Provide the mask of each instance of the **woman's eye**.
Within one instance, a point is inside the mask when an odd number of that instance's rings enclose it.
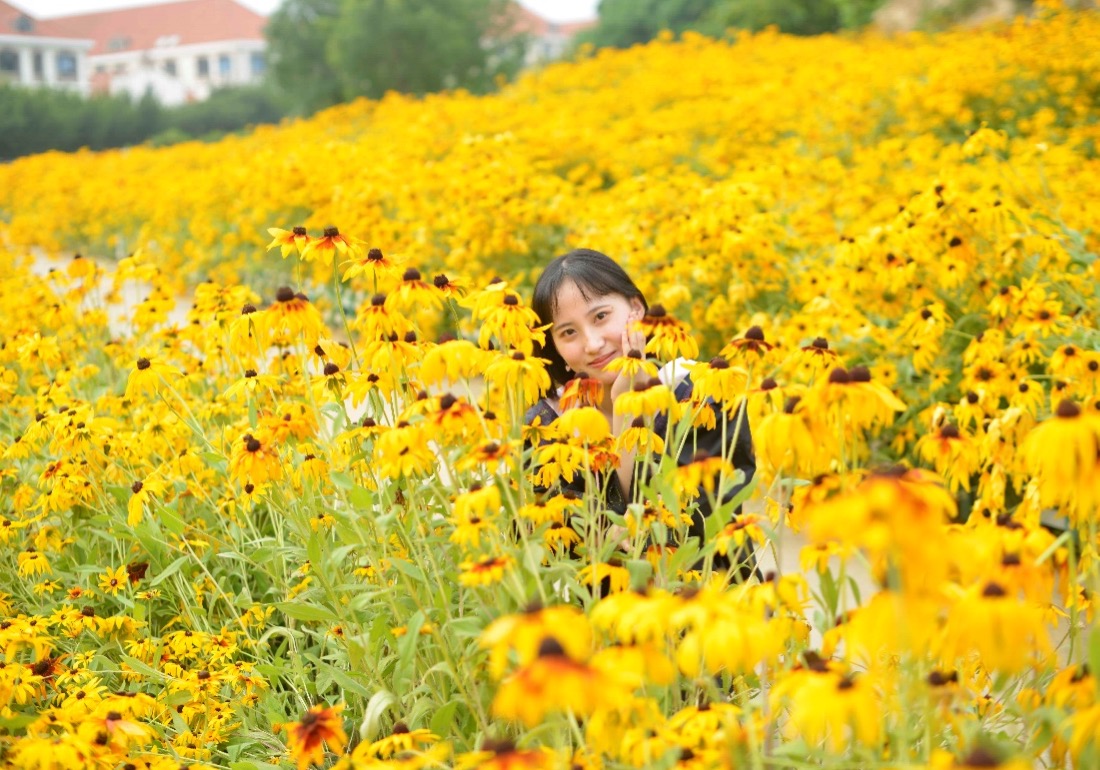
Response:
[[[597,313],[595,317],[596,321],[601,321],[608,315],[608,311],[599,311],[601,312]]]

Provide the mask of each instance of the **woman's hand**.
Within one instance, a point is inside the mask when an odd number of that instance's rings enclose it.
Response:
[[[631,350],[638,350],[643,356],[646,342],[644,332],[634,323],[630,323],[622,336],[622,355],[627,356]],[[611,386],[611,400],[613,405],[618,396],[631,390],[635,384],[635,378],[629,376],[625,373],[620,373]],[[641,377],[637,379],[645,379]]]

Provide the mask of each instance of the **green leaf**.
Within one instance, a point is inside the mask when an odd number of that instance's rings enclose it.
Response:
[[[220,454],[212,452],[204,452],[199,454],[207,463],[212,469],[224,471],[227,462],[225,457]]]
[[[339,686],[345,690],[350,691],[365,698],[369,698],[371,694],[370,690],[365,686],[356,680],[347,672],[329,664],[325,663],[320,664],[330,674],[332,678]]]
[[[246,761],[238,761],[230,763],[230,770],[281,770],[281,766],[254,760],[248,760]]]
[[[1043,551],[1037,559],[1036,564],[1041,565],[1053,555],[1058,549],[1062,547],[1071,539],[1072,535],[1071,530],[1066,530],[1059,535],[1054,542]]]
[[[391,558],[390,564],[417,583],[425,583],[426,581],[423,572],[421,568],[403,559],[397,558]]]
[[[15,733],[20,731],[38,719],[38,714],[23,714],[10,717],[0,717],[0,727],[10,732]]]
[[[171,532],[177,536],[182,537],[184,532],[184,524],[183,520],[175,511],[168,507],[163,506],[158,506],[157,517],[162,524]]]
[[[135,658],[122,654],[119,658],[136,672],[157,681],[161,681],[167,678],[163,672],[158,671],[145,663]]]
[[[374,737],[378,732],[381,716],[388,708],[398,702],[396,696],[388,690],[379,690],[369,699],[359,731],[360,737],[363,741],[373,741]]]
[[[378,499],[378,494],[360,486],[355,486],[348,491],[348,502],[355,508],[362,510],[368,510],[376,507]]]
[[[1100,628],[1093,628],[1090,634],[1087,653],[1089,669],[1093,677],[1100,675]]]
[[[429,723],[429,729],[436,735],[444,737],[448,734],[453,723],[456,711],[459,704],[459,700],[452,700],[440,708],[433,714]]]
[[[648,582],[653,573],[653,566],[648,560],[642,559],[633,559],[626,561],[625,566],[630,575],[631,588],[643,588]]]
[[[189,561],[190,556],[182,556],[176,559],[163,570],[158,573],[149,583],[150,587],[158,585],[173,575],[180,571],[183,565]]]
[[[340,471],[330,471],[330,477],[335,486],[346,491],[353,490],[356,486],[350,474]]]
[[[275,603],[276,608],[289,617],[298,620],[313,622],[336,622],[339,618],[329,609],[324,606],[293,601]]]

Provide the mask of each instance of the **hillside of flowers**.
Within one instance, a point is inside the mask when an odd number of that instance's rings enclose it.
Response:
[[[529,73],[494,95],[388,96],[210,144],[34,156],[0,167],[0,589],[0,766],[41,770],[88,768],[513,768],[1091,768],[1100,765],[1100,640],[1093,606],[1100,587],[1100,263],[1100,15],[1044,4],[1014,23],[928,35],[670,37],[626,51],[600,51]],[[528,305],[534,278],[554,255],[594,247],[621,262],[648,297],[644,349],[613,362],[636,382],[614,402],[629,428],[616,434],[600,409],[600,383],[577,376],[562,391],[563,414],[549,426],[523,415],[552,385],[540,352],[548,332]],[[701,430],[738,432],[747,417],[757,460],[751,479],[722,452],[672,459]],[[607,510],[600,485],[623,456],[635,456],[639,481],[623,515]],[[691,374],[693,394],[682,400],[657,369],[675,360]],[[711,511],[702,541],[688,532],[699,506]]]

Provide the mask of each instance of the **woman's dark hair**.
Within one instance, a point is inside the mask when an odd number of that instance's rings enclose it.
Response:
[[[576,249],[552,260],[544,270],[535,284],[531,306],[543,324],[551,324],[556,309],[558,292],[566,281],[573,281],[585,299],[615,294],[631,299],[638,298],[648,312],[648,305],[642,293],[621,266],[605,254],[589,249]],[[548,371],[554,383],[558,385],[564,384],[569,378],[564,361],[558,352],[548,329],[546,336],[546,342],[539,355],[549,361]]]

